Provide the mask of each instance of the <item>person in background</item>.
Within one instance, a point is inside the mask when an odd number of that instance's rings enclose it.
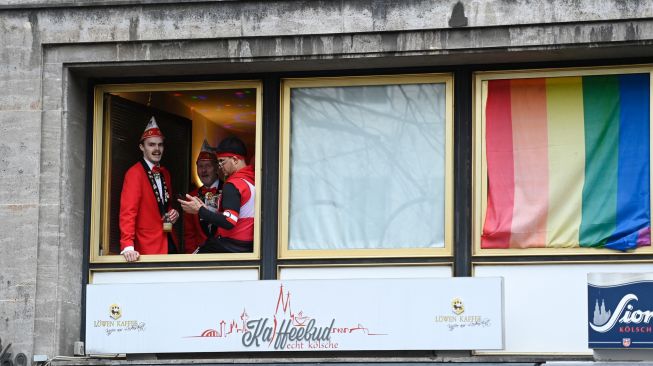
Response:
[[[129,168],[125,175],[121,192],[119,222],[121,255],[129,262],[137,261],[141,254],[169,254],[176,253],[176,241],[171,227],[179,217],[179,213],[169,205],[172,194],[170,173],[159,165],[164,151],[164,136],[152,116],[141,137],[139,147],[143,154],[142,159]]]
[[[189,195],[198,198],[208,210],[217,214],[222,188],[222,183],[219,179],[218,174],[218,161],[215,153],[205,139],[201,150],[196,160],[197,174],[202,184],[202,186],[191,191]],[[188,254],[192,254],[196,252],[200,246],[206,242],[208,238],[215,237],[218,232],[218,225],[202,219],[197,215],[184,213],[184,252]]]
[[[225,178],[219,207],[217,213],[210,210],[203,201],[190,195],[186,195],[187,200],[179,200],[182,208],[187,214],[198,215],[200,219],[209,222],[218,226],[218,236],[208,238],[204,245],[199,248],[198,253],[244,253],[253,251],[255,197],[256,191],[255,187],[254,170],[251,166],[246,164],[247,151],[244,143],[236,137],[228,137],[220,142],[217,148],[217,159],[220,170]]]

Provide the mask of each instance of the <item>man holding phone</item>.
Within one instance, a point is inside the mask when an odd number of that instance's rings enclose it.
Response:
[[[221,141],[217,148],[217,156],[218,166],[225,180],[219,205],[218,212],[212,212],[203,201],[196,197],[186,195],[186,200],[179,200],[181,206],[185,213],[199,216],[200,218],[218,226],[217,236],[208,238],[206,242],[199,248],[198,253],[247,253],[253,251],[254,226],[255,182],[255,173],[253,167],[246,164],[247,153],[245,144],[236,137],[228,137]]]
[[[222,183],[218,177],[218,162],[217,157],[212,149],[205,139],[196,161],[197,174],[202,184],[202,186],[191,191],[189,195],[200,199],[208,210],[217,213],[220,201],[222,187]],[[215,237],[217,233],[218,229],[217,225],[209,221],[203,219],[196,215],[184,213],[184,252],[188,254],[192,254],[198,251],[199,247],[206,242],[208,238]],[[181,195],[177,199],[186,200],[185,196]]]
[[[128,169],[125,175],[121,194],[119,223],[121,235],[120,239],[121,253],[129,263],[138,260],[141,254],[169,254],[176,253],[176,240],[172,231],[172,226],[179,217],[179,213],[170,207],[172,190],[171,180],[169,172],[160,165],[164,149],[164,137],[159,128],[154,117],[152,117],[141,137],[139,147],[143,154],[143,158]]]

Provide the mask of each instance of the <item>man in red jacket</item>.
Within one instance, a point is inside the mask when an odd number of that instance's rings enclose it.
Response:
[[[188,194],[194,197],[198,197],[210,211],[217,212],[218,209],[222,186],[221,182],[218,178],[218,163],[216,155],[205,140],[196,161],[197,170],[197,174],[203,185],[193,190]],[[196,215],[185,213],[183,222],[184,224],[184,252],[188,254],[193,254],[209,237],[213,237],[217,235],[217,225],[201,219]]]
[[[251,166],[246,165],[246,148],[244,143],[236,137],[229,137],[220,142],[217,149],[217,158],[220,169],[225,178],[218,214],[213,212],[198,198],[186,194],[187,201],[179,200],[184,212],[192,214],[198,214],[200,218],[218,226],[218,236],[209,238],[204,245],[200,247],[198,253],[244,253],[253,251],[255,196],[255,186],[254,171]]]
[[[129,263],[138,260],[141,254],[167,254],[176,252],[175,238],[172,233],[172,226],[177,220],[179,216],[178,212],[170,207],[170,199],[172,195],[170,173],[159,164],[164,150],[163,142],[164,137],[157,125],[153,116],[141,137],[139,145],[144,157],[129,169],[125,175],[121,196],[119,222],[121,234],[121,253]]]

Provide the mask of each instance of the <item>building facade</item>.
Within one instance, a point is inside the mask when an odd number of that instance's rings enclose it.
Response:
[[[587,312],[587,297],[577,290],[589,272],[650,272],[653,250],[636,236],[635,247],[587,249],[577,240],[563,239],[547,248],[526,244],[530,239],[515,239],[504,247],[487,237],[487,207],[501,207],[487,189],[492,183],[492,157],[486,154],[487,103],[494,103],[495,80],[578,78],[611,75],[652,75],[653,5],[650,1],[533,0],[439,1],[260,1],[4,0],[0,5],[1,42],[0,113],[1,178],[0,213],[4,227],[0,249],[0,337],[3,347],[10,343],[11,361],[21,352],[30,363],[34,355],[72,356],[75,341],[85,341],[86,285],[100,280],[120,284],[119,274],[199,270],[218,279],[228,270],[232,279],[272,280],[277,279],[355,277],[357,268],[367,277],[439,277],[504,276],[505,348],[498,352],[404,351],[301,354],[314,360],[395,361],[539,362],[547,359],[595,360],[586,343],[586,327],[565,331],[561,324]],[[207,134],[216,140],[229,132],[241,135],[253,152],[250,160],[257,170],[255,253],[242,256],[145,260],[132,266],[121,261],[111,244],[110,202],[116,197],[106,174],[119,148],[106,141],[117,121],[107,111],[119,109],[106,99],[127,100],[120,108],[137,104],[189,119],[183,150],[188,180],[176,190],[189,191],[194,181],[194,157]],[[397,166],[399,176],[421,170],[423,162],[439,173],[415,178],[433,182],[426,207],[408,208],[434,218],[434,232],[427,223],[412,238],[387,234],[396,245],[373,247],[372,252],[340,243],[332,247],[310,247],[317,231],[338,232],[341,223],[293,217],[289,212],[309,201],[312,195],[331,195],[334,191],[316,191],[293,160],[304,146],[292,139],[299,135],[318,146],[325,137],[331,147],[342,141],[337,132],[347,128],[336,123],[327,130],[300,130],[303,121],[325,123],[319,116],[331,118],[367,114],[378,120],[398,107],[411,109],[398,120],[438,113],[436,136],[407,157],[394,150],[382,160],[407,159]],[[228,132],[211,133],[211,118],[195,104],[176,107],[159,94],[200,90],[210,99],[226,89],[241,100],[250,128],[219,122]],[[355,105],[380,104],[370,86],[386,86],[383,96],[405,93],[408,85],[436,85],[435,90],[418,90],[397,107],[359,110]],[[386,131],[391,140],[379,150],[363,151],[356,162],[344,159],[342,164],[394,167],[364,160],[389,146],[423,145],[417,142],[425,130],[416,129],[411,135],[397,137],[397,130]],[[335,88],[333,105],[317,107],[315,101],[327,97],[309,93],[320,88]],[[393,209],[356,201],[364,223],[377,210]],[[650,81],[639,89],[645,111],[650,111]],[[516,311],[523,306],[539,314],[539,323],[523,328],[530,315]],[[650,192],[650,168],[642,175],[631,175]],[[573,183],[560,183],[560,191],[580,180],[564,167],[559,169]],[[324,236],[324,242],[354,241],[358,236]],[[534,333],[548,334],[561,341],[540,344]],[[646,193],[642,213],[650,224],[650,193]],[[584,307],[564,318],[564,306],[570,302]],[[252,355],[215,353],[208,358],[248,358]],[[386,177],[369,177],[364,186],[377,187]],[[525,113],[536,115],[538,107],[523,101]],[[307,161],[330,160],[331,149]],[[272,354],[265,357],[286,360],[301,356]],[[338,89],[365,88],[359,96]],[[548,307],[560,310],[553,315],[540,313]],[[330,216],[334,212],[313,208],[319,215]],[[650,225],[637,225],[641,238]],[[386,197],[380,187],[370,197]],[[522,204],[530,205],[539,187]],[[301,111],[302,102],[318,109]],[[551,213],[565,211],[551,203]],[[536,157],[522,157],[528,166]],[[354,146],[358,140],[344,141],[345,146]],[[408,185],[397,180],[388,187]],[[586,210],[605,210],[602,204]],[[384,228],[372,227],[366,230],[375,233]],[[368,125],[356,125],[368,134]],[[432,112],[429,102],[440,103]],[[338,169],[326,164],[319,169]]]

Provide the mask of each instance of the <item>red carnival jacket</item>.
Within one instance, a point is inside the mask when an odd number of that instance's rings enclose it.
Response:
[[[154,191],[142,162],[138,161],[126,172],[121,193],[119,222],[121,235],[120,241],[121,251],[126,247],[133,245],[135,250],[142,254],[168,254],[168,239],[163,227],[162,215],[160,211]],[[170,210],[170,197],[173,197],[170,174],[165,168],[161,167],[161,171],[166,187],[167,197],[164,202],[165,211]],[[173,230],[171,239],[176,243],[175,235]]]

